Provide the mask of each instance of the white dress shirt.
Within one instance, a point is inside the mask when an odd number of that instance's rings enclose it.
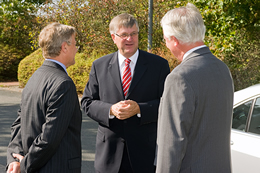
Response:
[[[118,59],[120,72],[121,80],[122,82],[123,76],[123,72],[125,65],[125,59],[126,59],[118,50]],[[139,54],[139,50],[137,50],[135,54],[129,58],[132,61],[130,62],[131,76],[133,77],[135,67]]]
[[[118,57],[119,67],[120,71],[121,81],[123,80],[123,72],[125,65],[125,59],[126,59],[118,50]],[[130,62],[131,76],[133,77],[135,66],[139,55],[139,51],[138,48],[134,55],[129,58],[132,61]],[[116,116],[110,115],[109,114],[109,118],[112,119]],[[141,117],[141,114],[137,114],[138,117]]]

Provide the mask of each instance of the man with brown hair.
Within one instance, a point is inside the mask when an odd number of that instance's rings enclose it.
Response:
[[[61,172],[64,173],[81,173],[81,128],[82,116],[75,86],[72,80],[66,72],[66,68],[75,63],[75,55],[77,51],[75,36],[76,36],[76,31],[74,27],[69,26],[56,23],[52,23],[44,28],[41,32],[39,38],[39,44],[42,50],[45,60],[41,67],[31,76],[23,91],[20,109],[18,112],[18,117],[12,125],[12,133],[10,142],[7,151],[7,173],[13,172],[32,172],[55,173]]]

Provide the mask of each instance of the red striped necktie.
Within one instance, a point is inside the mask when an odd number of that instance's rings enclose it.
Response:
[[[131,78],[131,73],[130,64],[131,60],[128,58],[126,59],[125,60],[125,65],[123,73],[123,80],[122,84],[124,93],[124,96],[126,96],[129,88],[132,77]]]

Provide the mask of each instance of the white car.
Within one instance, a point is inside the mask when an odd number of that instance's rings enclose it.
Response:
[[[234,101],[233,118],[231,134],[231,148],[232,170],[233,173],[260,173],[260,84],[257,84],[239,91],[235,92],[234,97]]]

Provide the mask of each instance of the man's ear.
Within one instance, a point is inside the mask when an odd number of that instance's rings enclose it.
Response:
[[[175,47],[176,46],[179,45],[179,42],[177,38],[173,36],[171,36],[171,38],[174,42]]]
[[[66,42],[63,42],[61,48],[61,52],[62,50],[65,54],[67,51],[67,46],[68,46]]]
[[[111,34],[111,36],[115,44],[115,35],[113,34]]]

